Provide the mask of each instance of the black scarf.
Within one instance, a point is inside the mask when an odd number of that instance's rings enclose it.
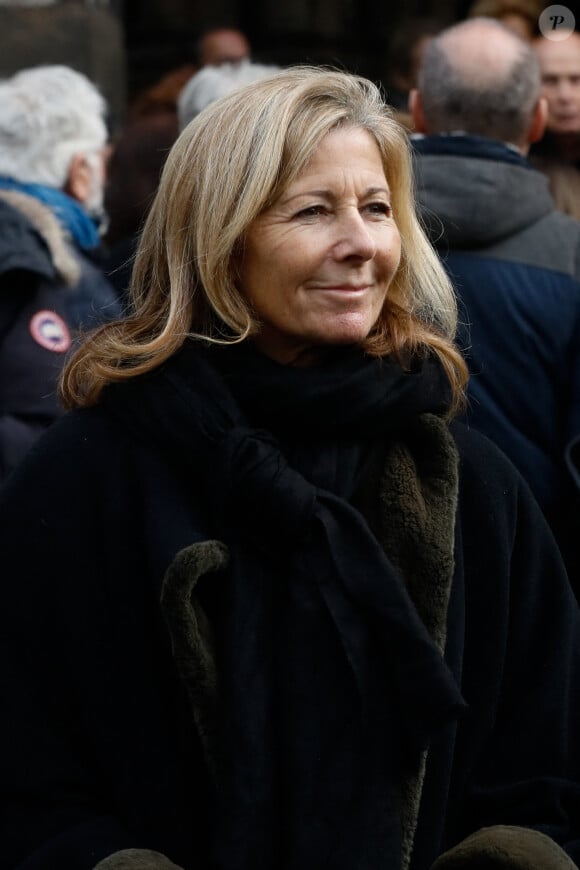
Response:
[[[106,400],[128,423],[149,434],[207,496],[209,526],[230,551],[230,565],[212,599],[219,677],[220,714],[212,866],[224,870],[381,869],[400,865],[399,783],[402,746],[425,747],[436,729],[456,716],[463,704],[458,688],[411,601],[402,581],[360,512],[352,504],[374,447],[404,433],[423,413],[443,414],[450,394],[441,366],[431,358],[416,362],[407,373],[393,359],[371,360],[355,349],[330,351],[320,366],[303,370],[280,366],[254,351],[250,345],[204,350],[190,342],[157,372],[106,390]]]

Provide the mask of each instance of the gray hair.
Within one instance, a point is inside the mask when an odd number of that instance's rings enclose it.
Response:
[[[95,86],[82,74],[64,65],[44,65],[21,70],[11,77],[0,81],[0,174],[21,182],[41,184],[60,189],[66,185],[71,159],[77,154],[84,154],[90,157],[105,146],[108,136],[105,120],[106,102]]]
[[[273,65],[267,65],[259,64],[248,61],[244,61],[235,64],[227,63],[217,66],[210,66],[204,67],[189,80],[180,93],[177,101],[179,125],[181,130],[206,107],[216,100],[247,84],[269,77],[279,71],[280,67]]]
[[[447,29],[431,40],[425,50],[418,76],[418,83],[426,125],[430,133],[459,131],[515,143],[520,143],[525,136],[541,92],[541,75],[538,61],[532,48],[500,22],[484,18],[474,18]],[[494,37],[504,37],[504,46],[511,40],[513,51],[509,57],[509,63],[493,64],[490,57]],[[482,34],[481,50],[455,51],[460,45],[461,37],[476,27],[489,33],[487,40]]]

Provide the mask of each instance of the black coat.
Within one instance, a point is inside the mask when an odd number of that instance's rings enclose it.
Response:
[[[208,818],[208,782],[199,722],[194,723],[159,602],[163,577],[179,552],[196,544],[200,574],[220,567],[220,549],[208,539],[203,503],[174,460],[127,431],[99,407],[67,416],[48,432],[4,488],[0,508],[0,549],[5,580],[1,621],[1,653],[0,868],[28,870],[88,870],[116,850],[156,849],[187,870],[203,869]],[[460,484],[456,531],[456,564],[447,617],[446,658],[470,707],[458,726],[449,727],[431,747],[412,796],[418,814],[410,870],[426,870],[440,854],[484,826],[513,825],[534,828],[559,841],[578,864],[580,860],[580,618],[556,548],[539,510],[517,472],[487,440],[456,425],[452,429],[460,457]],[[564,867],[559,856],[548,868]],[[427,588],[422,610],[431,606]]]

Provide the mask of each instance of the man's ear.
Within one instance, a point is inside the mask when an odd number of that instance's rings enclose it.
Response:
[[[90,194],[92,181],[91,170],[87,157],[84,154],[80,153],[74,155],[70,161],[68,174],[66,183],[63,191],[82,204],[86,202]]]
[[[412,89],[409,94],[409,111],[412,117],[415,131],[419,133],[427,134],[427,128],[424,115],[420,92],[416,89]]]
[[[538,141],[543,137],[546,127],[548,115],[548,104],[546,98],[541,97],[538,101],[533,114],[526,137],[527,144],[531,144]]]

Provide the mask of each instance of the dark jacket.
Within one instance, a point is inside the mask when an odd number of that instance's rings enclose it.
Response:
[[[26,194],[3,191],[0,198],[0,483],[22,458],[36,439],[62,412],[57,399],[56,388],[66,354],[79,332],[121,315],[120,306],[112,288],[95,265],[66,239],[56,219],[46,206]]]
[[[202,495],[175,455],[156,448],[98,407],[69,415],[52,427],[8,482],[0,499],[0,547],[5,580],[1,617],[0,692],[5,707],[0,722],[0,869],[5,870],[89,870],[108,857],[98,870],[170,867],[147,850],[161,853],[186,870],[205,870],[209,815],[209,776],[204,749],[203,686],[195,677],[200,665],[188,661],[193,637],[205,627],[183,619],[205,589],[219,589],[225,548],[211,538]],[[413,590],[426,622],[447,623],[446,659],[470,708],[458,724],[450,725],[413,768],[406,799],[411,870],[428,870],[438,856],[484,826],[531,826],[533,832],[500,828],[484,834],[492,851],[512,836],[512,857],[531,839],[555,858],[541,865],[546,870],[573,866],[549,838],[559,842],[580,863],[580,750],[576,737],[580,712],[580,619],[556,549],[527,486],[494,445],[456,424],[452,429],[460,458],[454,576],[449,601],[428,583]],[[179,590],[177,613],[160,607],[161,594],[170,585]],[[471,866],[460,863],[440,863],[437,868]],[[508,867],[529,867],[514,860]]]
[[[580,431],[580,223],[554,210],[545,176],[533,169],[515,150],[493,140],[461,135],[415,138],[418,201],[427,229],[453,280],[459,296],[461,325],[459,335],[471,372],[467,422],[493,439],[504,450],[527,480],[556,533],[574,573],[580,568],[574,555],[579,530],[577,494],[565,462],[566,449]],[[571,530],[570,519],[576,517]]]

